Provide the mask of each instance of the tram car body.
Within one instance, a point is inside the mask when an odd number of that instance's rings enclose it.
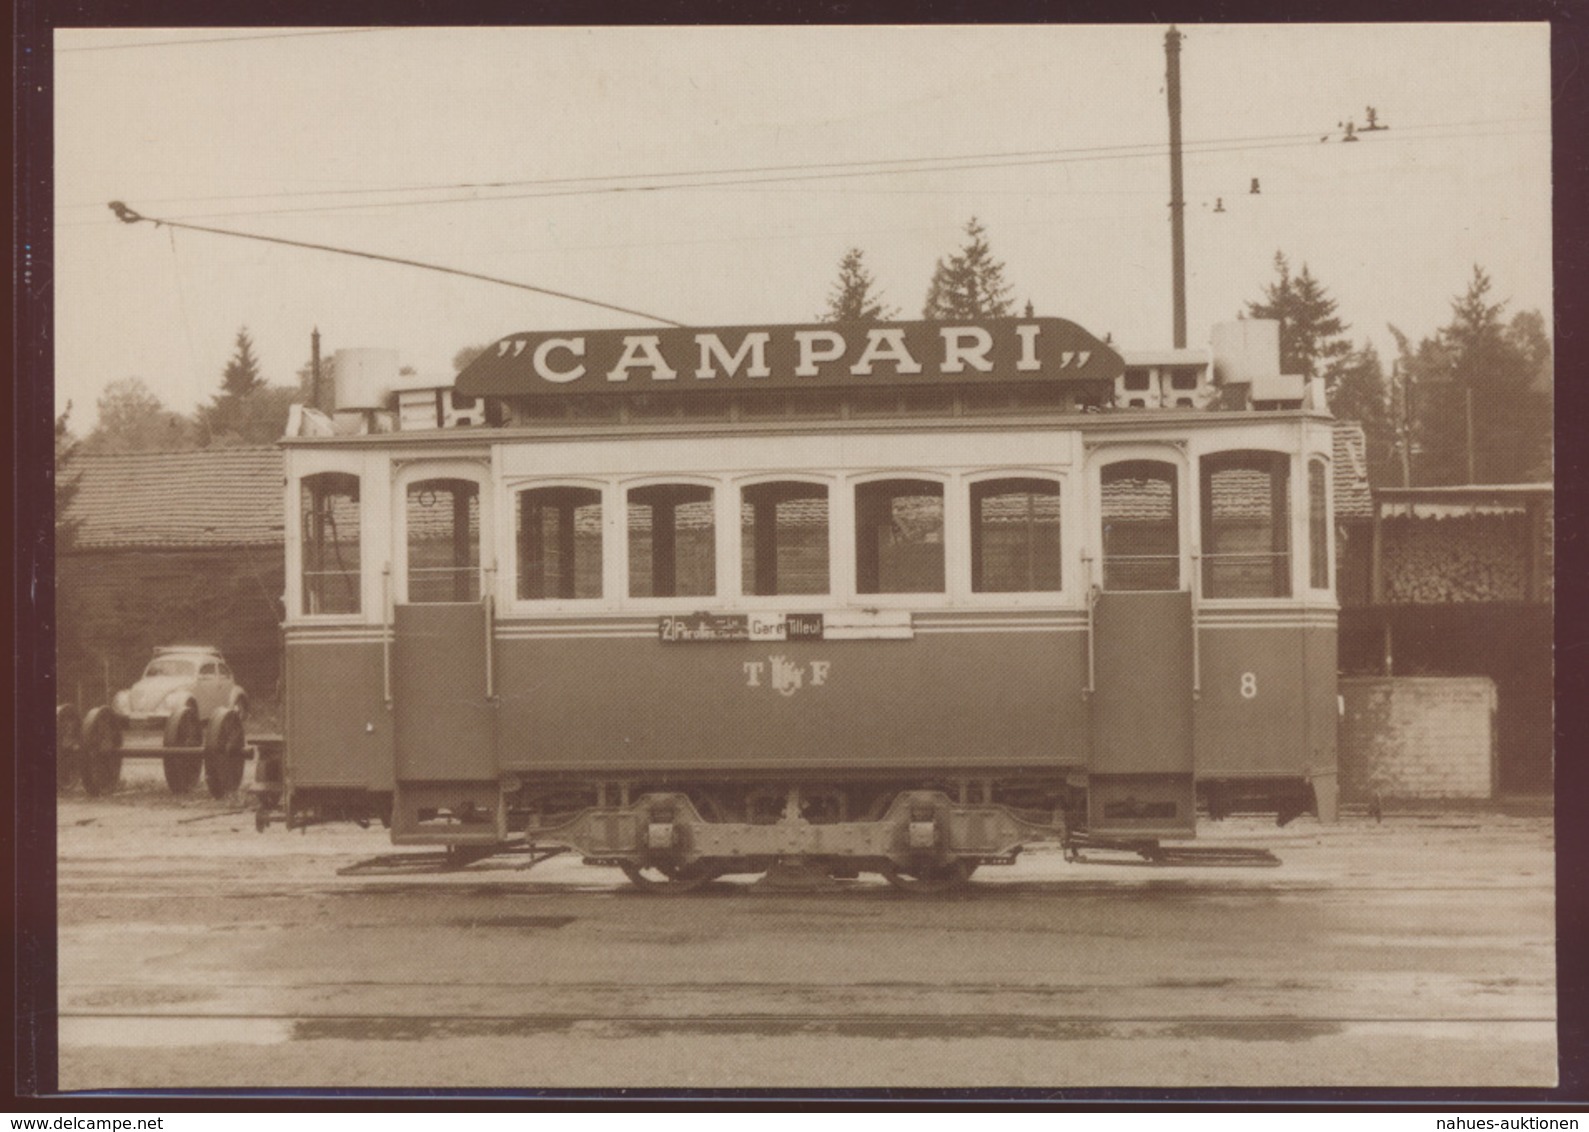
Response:
[[[369,358],[338,359],[339,415],[286,438],[286,728],[279,800],[289,826],[346,817],[389,821],[394,841],[481,855],[517,841],[568,846],[643,883],[679,884],[797,859],[839,876],[874,870],[908,885],[961,879],[980,864],[1007,863],[1034,839],[1141,846],[1194,836],[1198,807],[1334,815],[1336,760],[1336,604],[1333,591],[1332,420],[1320,409],[1110,408],[1125,363],[1111,346],[1065,319],[1027,318],[967,322],[520,334],[496,343],[421,411],[396,414]]]

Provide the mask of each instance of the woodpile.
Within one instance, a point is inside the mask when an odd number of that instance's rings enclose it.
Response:
[[[1386,516],[1383,527],[1386,600],[1395,603],[1505,602],[1526,600],[1528,530],[1525,516],[1519,512],[1495,512],[1431,518]]]

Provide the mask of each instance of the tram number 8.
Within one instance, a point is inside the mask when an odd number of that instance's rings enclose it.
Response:
[[[1250,671],[1242,674],[1240,680],[1240,694],[1245,699],[1255,699],[1258,693],[1256,674]]]

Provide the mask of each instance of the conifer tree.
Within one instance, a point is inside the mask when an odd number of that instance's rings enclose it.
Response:
[[[966,242],[959,252],[947,259],[939,258],[931,279],[922,315],[926,320],[952,320],[999,317],[1011,314],[1011,286],[1004,280],[1004,264],[992,256],[984,227],[974,215],[965,226]]]
[[[841,259],[838,277],[830,289],[826,309],[817,316],[821,321],[838,324],[868,323],[893,319],[899,314],[898,309],[885,303],[876,287],[875,279],[865,265],[863,252],[857,247],[851,247]]]
[[[1351,352],[1351,344],[1344,334],[1348,327],[1336,315],[1337,304],[1304,264],[1300,274],[1292,276],[1287,256],[1277,251],[1274,260],[1277,279],[1265,287],[1263,299],[1247,303],[1246,317],[1279,321],[1280,327],[1281,371],[1285,373],[1324,378],[1328,388],[1333,386],[1339,370]]]

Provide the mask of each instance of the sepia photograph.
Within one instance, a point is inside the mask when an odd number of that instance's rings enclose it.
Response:
[[[719,1091],[1040,1090],[1050,1099],[1221,1091],[1275,1098],[1405,1089],[1547,1098],[1559,1085],[1553,666],[1555,582],[1552,30],[1547,22],[1167,24],[55,28],[50,46],[51,259],[54,414],[54,801],[54,1048],[33,1080],[53,1097],[465,1092],[506,1097]]]

